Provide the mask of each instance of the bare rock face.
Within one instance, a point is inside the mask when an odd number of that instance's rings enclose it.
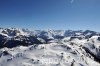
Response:
[[[100,37],[98,37],[99,42],[100,41]]]
[[[3,39],[4,37],[1,39],[0,48],[6,47],[11,48],[18,46],[26,46],[36,44],[41,44],[43,43],[36,38],[37,37],[31,36],[27,36],[29,37],[24,36],[20,37],[17,37],[17,40],[15,36],[15,38],[5,39]]]

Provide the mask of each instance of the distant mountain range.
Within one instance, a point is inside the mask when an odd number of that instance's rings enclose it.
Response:
[[[88,39],[92,37],[93,36],[100,36],[100,33],[93,31],[88,30],[84,31],[80,30],[79,31],[65,30],[33,30],[31,31],[27,29],[23,29],[11,28],[5,28],[7,29],[0,28],[0,45],[1,49],[3,47],[12,47],[20,45],[24,45],[25,46],[35,44],[39,44],[48,43],[54,40],[61,40],[67,37],[70,37],[70,41],[71,40],[75,38],[77,38],[81,40],[82,39]]]

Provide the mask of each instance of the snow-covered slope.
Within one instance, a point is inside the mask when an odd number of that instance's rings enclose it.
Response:
[[[32,31],[27,29],[9,28],[5,28],[7,29],[0,28],[0,66],[100,66],[100,33],[93,31],[88,30],[84,31],[80,30],[79,31],[65,30],[32,30]]]

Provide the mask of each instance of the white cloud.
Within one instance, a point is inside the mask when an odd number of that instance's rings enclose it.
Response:
[[[70,3],[73,3],[74,1],[75,0],[71,0]]]

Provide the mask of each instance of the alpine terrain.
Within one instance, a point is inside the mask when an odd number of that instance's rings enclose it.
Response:
[[[0,28],[0,66],[100,66],[100,33],[98,32],[93,31],[89,30],[84,30],[86,31],[79,30],[75,31],[73,30],[50,30],[52,29],[46,30],[30,30],[26,29],[10,28]]]

